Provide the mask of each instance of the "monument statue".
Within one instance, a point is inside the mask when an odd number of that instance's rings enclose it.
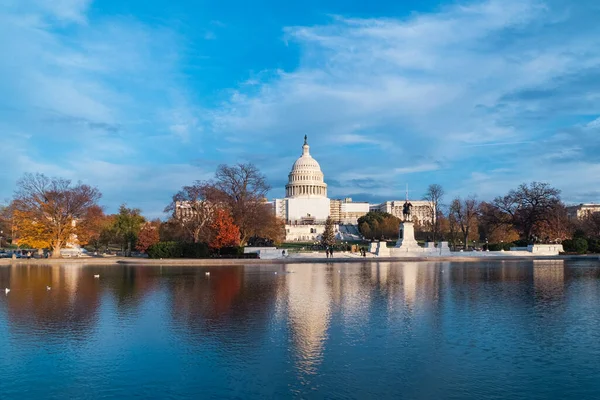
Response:
[[[403,208],[403,213],[404,221],[411,221],[412,219],[412,204],[407,200],[404,205]]]

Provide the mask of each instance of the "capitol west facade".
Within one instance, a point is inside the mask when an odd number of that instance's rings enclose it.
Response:
[[[386,212],[401,218],[403,201],[389,201],[379,204],[370,204],[366,202],[354,202],[349,198],[341,200],[329,199],[327,195],[327,185],[324,179],[324,175],[319,164],[310,154],[310,147],[305,136],[302,148],[302,155],[295,161],[289,174],[286,186],[286,197],[282,199],[276,199],[271,203],[276,215],[286,223],[286,241],[318,241],[324,230],[325,221],[330,215],[336,224],[335,228],[337,240],[357,240],[361,238],[357,228],[357,219],[371,211],[381,211]],[[431,212],[428,201],[411,201],[413,208],[413,215],[421,221],[428,220]]]

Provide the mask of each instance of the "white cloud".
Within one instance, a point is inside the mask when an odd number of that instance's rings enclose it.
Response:
[[[196,130],[197,118],[191,113],[185,86],[179,77],[181,48],[176,33],[162,26],[149,26],[131,18],[108,16],[96,21],[89,20],[87,12],[91,2],[76,0],[19,0],[0,6],[0,53],[10,56],[0,58],[0,91],[6,95],[0,106],[0,126],[4,145],[12,151],[0,159],[0,198],[10,197],[15,181],[25,172],[40,172],[50,175],[85,181],[98,186],[104,193],[104,203],[114,207],[118,197],[125,201],[153,197],[159,202],[169,201],[164,192],[175,192],[184,182],[193,182],[200,169],[189,166],[182,168],[184,161],[168,153],[168,145],[184,141]],[[162,210],[164,204],[155,210]]]
[[[425,160],[440,160],[445,169],[457,172],[448,184],[464,187],[454,178],[468,175],[463,169],[511,169],[512,184],[534,175],[539,178],[546,171],[551,176],[553,167],[542,155],[553,150],[554,144],[544,139],[554,134],[563,120],[582,114],[600,114],[600,98],[588,95],[580,105],[573,101],[581,93],[552,95],[552,90],[568,90],[572,79],[593,75],[600,66],[600,27],[593,22],[600,14],[591,1],[578,2],[577,10],[568,1],[506,0],[489,0],[450,6],[430,14],[417,14],[403,19],[385,18],[367,19],[336,17],[327,25],[290,27],[285,30],[285,40],[299,43],[302,57],[297,70],[277,72],[275,76],[250,91],[241,86],[224,106],[215,112],[213,128],[220,133],[258,136],[275,141],[284,134],[289,138],[317,131],[325,143],[356,144],[352,164],[341,161],[329,166],[329,178],[344,181],[344,177],[363,176],[373,169],[397,174],[439,171],[439,165]],[[361,159],[359,146],[375,139],[382,145],[379,151]],[[476,180],[466,192],[477,192],[482,180]],[[497,193],[508,188],[498,185],[492,189]],[[590,138],[593,143],[599,144],[600,138]]]
[[[37,10],[41,12],[37,16],[47,19],[54,19],[60,22],[69,23],[86,23],[86,13],[93,0],[5,0],[4,5],[5,8],[22,13],[36,14]]]
[[[379,140],[365,135],[353,134],[341,134],[333,137],[331,141],[332,143],[348,145],[367,144],[373,144],[381,146],[386,144]]]
[[[398,168],[394,169],[394,174],[410,174],[423,172],[434,171],[440,169],[439,164],[435,163],[430,163],[426,164],[422,164],[406,167]]]

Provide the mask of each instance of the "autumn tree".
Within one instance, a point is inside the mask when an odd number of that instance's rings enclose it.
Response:
[[[13,221],[20,238],[20,242],[39,248],[48,247],[52,248],[52,257],[60,257],[60,251],[66,243],[78,233],[77,225],[85,226],[90,208],[96,206],[101,195],[98,189],[82,183],[72,184],[70,180],[59,178],[49,178],[42,174],[26,174],[18,182],[12,205],[13,209]]]
[[[217,209],[210,227],[212,231],[212,237],[209,243],[209,247],[215,249],[220,249],[224,247],[238,246],[240,241],[240,230],[234,223],[233,219],[229,213],[229,212],[223,209]]]
[[[546,216],[535,224],[533,229],[538,240],[548,243],[550,242],[554,243],[557,242],[559,243],[571,237],[571,224],[568,218],[566,206],[560,201],[556,203],[549,209]]]
[[[265,204],[265,199],[270,188],[265,177],[256,166],[250,163],[231,165],[220,165],[217,169],[214,180],[210,182],[212,190],[207,193],[208,200],[215,204],[226,207],[230,212],[235,224],[240,229],[240,244],[245,245],[250,237],[259,236],[264,227],[260,226],[267,220],[279,223],[271,218],[273,210]]]
[[[146,222],[141,229],[138,235],[135,249],[141,252],[145,252],[151,246],[159,242],[160,240],[159,232],[160,220],[156,220],[151,222]]]
[[[213,218],[215,207],[215,203],[220,201],[214,189],[209,182],[196,181],[191,185],[185,186],[173,196],[172,201],[164,210],[172,214],[172,218],[168,221],[171,226],[165,226],[174,236],[178,226],[182,230],[184,242],[190,241],[194,243],[198,243],[206,240]],[[207,197],[211,197],[210,201]]]
[[[423,223],[429,226],[431,230],[432,234],[432,241],[435,242],[440,230],[439,227],[439,217],[441,213],[442,202],[445,192],[442,186],[438,184],[430,184],[423,198],[428,203],[427,207],[429,216],[429,221],[423,221]]]
[[[8,243],[12,241],[12,209],[8,206],[0,205],[0,248],[1,248]]]
[[[144,217],[141,214],[141,210],[136,208],[129,208],[124,204],[120,206],[118,214],[115,216],[113,229],[118,240],[121,245],[121,249],[125,252],[126,256],[131,256],[131,250],[134,246],[137,240],[139,232],[146,221]]]
[[[452,220],[458,227],[462,233],[464,240],[465,251],[466,250],[469,242],[474,236],[473,234],[477,232],[479,207],[478,201],[473,197],[471,197],[464,199],[457,197],[452,202],[449,209],[449,214]]]
[[[77,241],[82,246],[93,245],[97,250],[102,231],[106,225],[107,221],[107,217],[104,213],[102,207],[95,205],[87,209],[86,215],[77,226]]]
[[[268,204],[263,204],[264,209],[260,213],[263,217],[257,219],[254,231],[252,238],[254,242],[271,243],[275,245],[282,243],[285,239],[286,232],[285,231],[285,222],[276,216]]]
[[[321,238],[321,244],[326,247],[329,247],[334,245],[335,244],[335,240],[334,223],[333,219],[329,216],[326,220],[325,224],[325,228]]]
[[[561,204],[560,197],[560,190],[552,187],[548,183],[533,182],[528,185],[523,183],[516,189],[510,190],[507,195],[496,197],[492,204],[495,209],[496,218],[500,221],[505,221],[511,224],[521,235],[523,239],[530,240],[536,231],[542,223],[550,223],[555,208]]]
[[[580,223],[580,228],[588,237],[593,238],[600,239],[600,212],[595,212],[597,213],[592,213],[586,216]]]

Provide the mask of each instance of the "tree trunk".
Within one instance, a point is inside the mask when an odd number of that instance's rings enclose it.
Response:
[[[468,240],[469,234],[468,229],[465,234],[464,232],[464,244],[465,242],[464,247],[465,245],[464,250],[467,251],[468,249]]]
[[[61,258],[61,254],[60,252],[61,248],[58,246],[54,246],[52,252],[52,258]]]

